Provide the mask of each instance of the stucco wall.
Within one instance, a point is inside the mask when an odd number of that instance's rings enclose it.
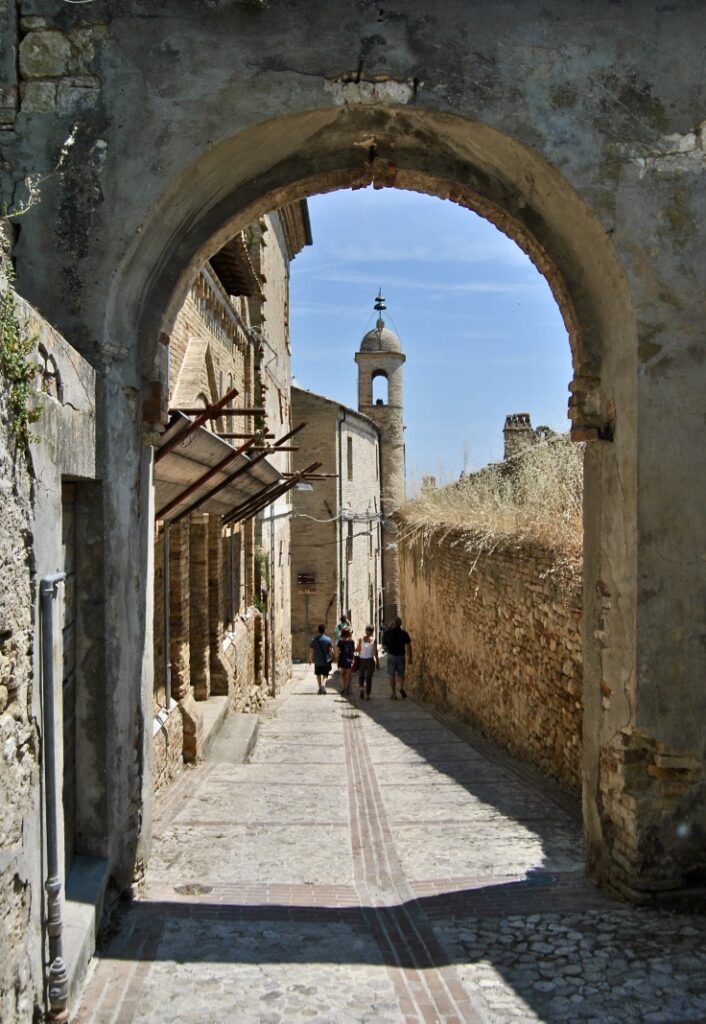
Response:
[[[400,546],[402,614],[413,641],[414,662],[409,671],[410,688],[421,698],[471,721],[485,734],[575,790],[580,789],[582,694],[581,628],[581,574],[561,575],[550,551],[528,544],[498,547],[489,553],[480,553],[455,533],[440,534],[427,542],[404,540]]]

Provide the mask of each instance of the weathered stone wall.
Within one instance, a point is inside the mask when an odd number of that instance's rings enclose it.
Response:
[[[577,791],[580,787],[582,710],[581,608],[581,576],[559,573],[552,552],[530,544],[502,545],[485,554],[468,545],[458,533],[441,531],[427,541],[405,539],[400,546],[402,615],[413,642],[414,662],[409,671],[410,688],[423,699],[466,718],[499,743]]]
[[[36,923],[41,901],[41,878],[34,876],[25,856],[24,841],[36,833],[39,793],[38,729],[31,702],[33,615],[31,530],[32,508],[32,475],[23,451],[11,437],[8,392],[4,379],[0,379],[0,504],[3,508],[0,535],[0,741],[3,753],[0,772],[0,1020],[9,1021],[29,1020],[42,987],[38,943],[32,940],[29,922]],[[7,283],[0,278],[0,299],[6,293]]]

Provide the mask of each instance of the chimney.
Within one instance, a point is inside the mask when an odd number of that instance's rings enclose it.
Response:
[[[506,460],[520,454],[528,448],[532,446],[535,440],[535,435],[531,425],[530,413],[517,413],[507,415],[503,431],[504,439],[504,459]]]

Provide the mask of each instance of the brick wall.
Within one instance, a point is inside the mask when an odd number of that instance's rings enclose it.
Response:
[[[453,531],[441,531],[426,541],[405,539],[400,546],[402,616],[413,641],[415,660],[409,674],[410,688],[423,699],[473,722],[485,734],[575,790],[580,786],[582,698],[581,620],[581,581],[578,575],[561,577],[550,551],[531,545],[499,546],[490,553],[479,553]]]

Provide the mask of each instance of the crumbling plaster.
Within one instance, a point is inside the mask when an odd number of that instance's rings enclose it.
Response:
[[[163,373],[159,333],[168,328],[196,267],[232,233],[269,208],[312,192],[370,184],[417,189],[453,199],[489,217],[529,251],[554,288],[571,334],[575,374],[571,416],[577,435],[593,440],[586,467],[584,804],[591,872],[605,880],[641,876],[611,859],[609,815],[601,796],[601,755],[624,728],[704,756],[702,612],[706,591],[702,520],[706,496],[700,447],[704,385],[702,281],[705,190],[700,150],[665,152],[665,138],[702,139],[701,4],[683,0],[668,5],[509,0],[501,6],[453,0],[434,10],[426,3],[279,2],[262,9],[230,0],[176,0],[148,16],[139,0],[116,0],[90,12],[105,28],[90,64],[101,85],[93,107],[19,113],[3,136],[4,188],[11,193],[27,171],[50,172],[74,122],[79,130],[64,171],[46,180],[42,202],[25,221],[16,251],[19,287],[72,338],[104,378],[99,427],[103,466],[107,585],[114,596],[107,625],[108,656],[123,689],[119,728],[127,737],[142,714],[138,682],[150,644],[148,626],[149,451],[143,445],[142,403]],[[21,2],[19,9],[69,34],[87,13],[54,0]],[[691,839],[669,866],[671,884],[690,868],[706,822],[691,801]],[[129,790],[116,801],[115,828],[122,828],[140,771],[124,775]],[[673,842],[678,802],[654,818],[663,843]],[[129,828],[116,839],[126,878],[134,855]],[[400,83],[362,88],[341,105],[341,82]]]

